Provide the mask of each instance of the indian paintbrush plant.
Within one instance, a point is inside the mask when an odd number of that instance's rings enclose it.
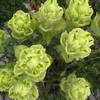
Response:
[[[56,81],[58,86],[62,92],[67,100],[85,100],[91,95],[91,91],[94,87],[88,72],[85,72],[87,69],[92,70],[92,65],[91,68],[88,64],[88,69],[86,62],[91,58],[93,54],[98,53],[96,51],[97,47],[95,43],[95,39],[96,37],[100,38],[100,12],[95,13],[92,7],[89,3],[89,0],[68,0],[65,8],[59,4],[57,0],[46,0],[45,3],[41,2],[41,7],[34,12],[19,10],[15,12],[8,22],[6,24],[7,30],[0,28],[0,63],[2,63],[2,59],[6,57],[7,61],[0,65],[1,69],[0,70],[0,92],[5,91],[9,97],[15,100],[37,100],[41,94],[41,90],[38,85],[42,83],[47,85],[45,89],[45,94],[49,94],[50,90],[52,86],[51,84]],[[61,70],[57,74],[57,69]],[[81,72],[81,68],[83,72],[78,74],[76,73]],[[35,1],[33,0],[33,2],[37,2]],[[11,47],[10,49],[7,47]],[[4,54],[6,51],[6,55]],[[100,71],[99,73],[98,75],[100,75]]]

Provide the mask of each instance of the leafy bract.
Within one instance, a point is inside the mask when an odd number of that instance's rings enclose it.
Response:
[[[0,52],[3,52],[5,46],[6,38],[5,33],[1,28],[0,31]]]
[[[16,58],[18,59],[20,55],[20,52],[24,49],[29,48],[27,46],[23,45],[16,45],[18,46],[14,46],[15,54]]]
[[[90,30],[91,28],[91,30],[94,34],[94,36],[99,37],[100,37],[100,13],[98,12],[95,17],[91,22]]]

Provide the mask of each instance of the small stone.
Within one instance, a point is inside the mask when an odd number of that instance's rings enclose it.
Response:
[[[96,100],[94,96],[92,95],[91,95],[88,100]]]
[[[14,100],[10,98],[9,98],[6,94],[5,99],[6,100]]]
[[[3,98],[0,94],[0,100],[3,100]]]

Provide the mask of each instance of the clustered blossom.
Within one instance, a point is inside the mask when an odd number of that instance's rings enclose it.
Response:
[[[9,63],[11,64],[7,64],[4,69],[3,67],[0,71],[0,91],[6,91],[8,92],[8,96],[13,99],[18,100],[35,100],[37,99],[39,95],[37,86],[29,79],[31,78],[27,78],[29,77],[22,75],[24,76],[18,76],[14,75],[14,71],[13,73],[14,67],[14,62],[13,64]]]
[[[93,20],[92,20],[90,28],[96,37],[100,37],[100,13],[98,12]]]
[[[38,15],[38,19],[40,26],[39,24],[39,29],[43,37],[43,41],[44,39],[48,44],[51,40],[54,36],[55,36],[60,32],[65,29],[66,25],[66,24],[63,18],[62,19],[63,13],[64,13],[63,8],[58,5],[57,0],[47,0],[44,4],[43,3],[39,9]]]
[[[34,26],[35,25],[31,24],[31,19],[29,14],[24,12],[20,10],[18,10],[9,21],[8,23],[8,27],[12,30],[12,33],[11,33],[14,38],[19,39],[23,39],[28,36],[32,34],[34,30]]]
[[[9,97],[13,98],[14,100],[14,98],[18,100],[35,100],[37,99],[39,95],[38,90],[35,84],[35,82],[39,82],[43,80],[45,76],[47,68],[51,65],[52,59],[46,52],[44,47],[41,45],[33,45],[30,47],[28,47],[23,45],[19,45],[14,47],[15,53],[16,59],[17,57],[17,62],[15,64],[13,72],[14,74],[13,79],[10,84],[10,86],[8,92]]]
[[[86,100],[89,95],[90,97],[91,91],[90,90],[91,86],[89,82],[85,79],[80,77],[76,77],[75,73],[73,73],[70,75],[66,78],[65,78],[62,80],[60,85],[61,89],[65,94],[66,99],[69,100]]]
[[[39,95],[38,90],[35,84],[31,84],[33,83],[29,81],[31,80],[26,79],[23,77],[15,77],[12,83],[8,93],[9,94],[9,98],[10,97],[17,100],[36,100],[37,99]]]
[[[42,5],[39,9],[40,15],[40,17],[43,19],[40,19],[44,21],[45,20],[51,23],[52,22],[54,22],[62,18],[63,12],[63,8],[62,8],[58,5],[57,0],[48,0],[43,4]]]
[[[17,75],[21,75],[24,74],[30,76],[28,77],[33,77],[31,78],[34,82],[38,82],[43,80],[45,76],[47,68],[51,65],[52,60],[50,56],[46,53],[45,48],[44,49],[42,45],[32,45],[30,48],[28,47],[22,50],[19,55],[18,60],[15,65],[14,69],[14,73]]]
[[[93,9],[89,6],[88,1],[90,0],[70,0],[68,8],[66,9],[65,16],[68,22],[66,23],[70,22],[68,23],[72,25],[70,26],[76,27],[80,27],[85,26],[89,24],[90,24],[92,13],[93,15]]]
[[[66,30],[64,33],[62,33],[60,40],[61,46],[58,48],[62,49],[61,52],[61,54],[66,62],[70,62],[74,60],[77,60],[82,59],[88,56],[89,56],[89,55],[91,52],[90,46],[92,46],[94,42],[94,40],[90,33],[86,31],[82,30],[84,29],[78,28],[73,29],[70,33],[69,31],[69,35]]]
[[[0,29],[0,51],[1,53],[4,49],[6,40],[5,32],[4,31]]]
[[[12,75],[13,75],[11,70],[7,68],[3,68],[5,69],[1,69],[0,72],[0,91],[7,91],[9,89],[11,82],[12,79],[13,81]]]

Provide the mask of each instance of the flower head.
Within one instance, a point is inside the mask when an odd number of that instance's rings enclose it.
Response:
[[[24,12],[20,10],[18,10],[9,21],[8,23],[8,27],[12,30],[12,36],[17,39],[22,39],[32,34],[34,29],[35,28],[31,26],[31,22],[30,15],[29,14]]]
[[[57,0],[48,0],[43,4],[42,4],[39,10],[38,15],[38,20],[40,25],[39,26],[39,30],[43,37],[43,39],[44,43],[49,44],[51,42],[52,38],[56,36],[56,35],[60,33],[65,29],[66,25],[66,23],[64,19],[62,18],[63,14],[63,8],[58,5]]]
[[[86,100],[87,98],[91,93],[90,89],[91,87],[90,83],[85,79],[84,78],[76,77],[75,73],[72,73],[72,74],[68,76],[68,77],[63,79],[61,82],[60,86],[62,91],[64,92],[67,99],[68,100]]]
[[[65,61],[68,62],[75,60],[83,59],[84,58],[88,56],[91,52],[90,46],[92,46],[94,42],[94,40],[90,33],[86,31],[82,30],[84,29],[78,28],[73,29],[70,33],[69,31],[69,35],[65,30],[64,34],[63,32],[60,39],[61,47],[63,49],[62,51],[62,55]]]
[[[0,69],[0,91],[7,91],[9,88],[13,79],[13,72],[12,68],[13,70],[12,66],[14,65],[10,64],[8,64],[4,67],[6,68]]]
[[[43,4],[42,5],[39,10],[40,14],[40,17],[42,21],[55,22],[57,20],[61,19],[61,18],[63,14],[63,9],[58,5],[57,0],[48,0]],[[49,23],[48,22],[48,24],[49,24]]]
[[[9,97],[19,100],[36,100],[38,98],[38,94],[39,96],[38,90],[35,84],[31,84],[33,83],[29,80],[22,77],[15,77],[9,90]]]
[[[33,81],[38,82],[38,81],[42,81],[45,76],[47,68],[50,66],[52,61],[50,56],[46,53],[45,48],[44,49],[42,45],[33,45],[29,48],[23,49],[20,53],[20,55],[18,61],[16,63],[14,70],[14,72],[16,75],[25,74],[31,77],[32,77]]]
[[[91,7],[89,6],[88,1],[90,0],[70,0],[69,6],[66,10],[65,15],[66,19],[74,26],[79,27],[87,25],[90,23],[92,14],[93,14],[93,11]]]

